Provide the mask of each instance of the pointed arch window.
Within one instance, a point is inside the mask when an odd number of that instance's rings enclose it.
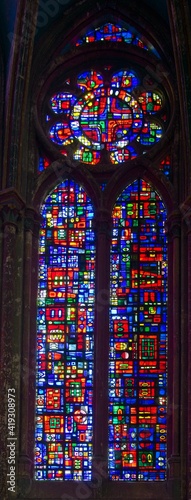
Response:
[[[92,418],[93,363],[95,284],[95,235],[92,226],[94,211],[92,204],[83,188],[71,180],[66,180],[57,187],[46,199],[42,209],[42,222],[40,235],[37,334],[37,370],[36,437],[36,456],[35,460],[36,478],[40,480],[50,479],[91,480],[91,474],[93,423]]]
[[[92,481],[95,471],[92,466],[95,458],[106,459],[109,480],[124,482],[164,482],[167,478],[167,308],[168,297],[167,276],[168,267],[166,231],[167,210],[156,186],[163,186],[166,196],[173,177],[169,147],[163,148],[171,122],[171,87],[166,77],[161,79],[147,73],[147,63],[151,60],[154,69],[160,58],[157,48],[136,30],[126,25],[122,26],[108,21],[84,32],[74,40],[75,51],[70,69],[61,53],[56,73],[48,75],[46,89],[39,94],[38,111],[42,116],[40,129],[43,146],[43,153],[39,163],[39,179],[51,179],[54,164],[56,175],[70,167],[70,179],[82,179],[83,186],[89,186],[93,202],[88,197],[84,188],[72,180],[65,181],[52,192],[43,205],[41,234],[39,293],[38,339],[40,343],[38,359],[38,389],[36,438],[37,442],[36,479]],[[100,429],[98,368],[102,362],[101,374],[108,372],[105,381],[108,391],[102,422],[107,435],[107,446],[104,441],[104,431]],[[52,391],[49,398],[48,367],[50,367],[54,387],[60,391],[59,410]],[[60,350],[63,366],[63,379],[58,383],[55,353]],[[56,412],[63,431],[56,431]],[[97,53],[98,42],[103,50],[99,60]],[[41,366],[46,366],[41,384],[40,380]],[[107,42],[121,42],[120,48],[115,43],[106,48]],[[100,356],[103,335],[107,338]],[[103,291],[105,295],[101,307],[99,301]],[[52,419],[53,431],[50,430],[49,411]],[[104,284],[100,269],[108,279]],[[112,224],[112,238],[107,237]],[[57,314],[62,307],[64,316]],[[52,341],[47,340],[48,329]],[[101,386],[102,400],[105,387]],[[52,406],[45,409],[48,400]],[[103,453],[107,447],[108,458]],[[49,342],[55,346],[50,349]]]
[[[153,187],[143,180],[139,179],[125,189],[118,198],[113,210],[112,217],[113,224],[111,254],[110,344],[109,379],[109,467],[111,479],[135,481],[164,480],[166,476],[166,450],[167,438],[166,434],[167,392],[167,239],[165,229],[167,214],[165,206],[160,197]]]
[[[166,455],[167,357],[167,239],[165,233],[166,209],[160,197],[153,187],[141,178],[126,188],[117,199],[112,214],[113,223],[110,267],[111,273],[109,318],[110,330],[109,373],[109,448],[108,463],[109,475],[112,480],[133,481],[166,480]],[[92,404],[93,382],[94,310],[95,298],[95,235],[92,226],[94,214],[94,208],[84,189],[74,182],[66,180],[46,198],[42,211],[43,222],[41,228],[39,263],[37,361],[36,479],[92,480],[93,438],[93,409]],[[94,429],[95,434],[99,434],[99,429]]]

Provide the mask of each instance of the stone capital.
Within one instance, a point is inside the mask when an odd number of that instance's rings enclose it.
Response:
[[[10,189],[12,188],[1,191],[0,196],[0,213],[3,227],[4,226],[11,226],[17,228],[17,225],[20,217],[24,208],[25,204],[23,200],[19,195],[15,189]]]
[[[185,202],[181,204],[180,208],[183,218],[184,222],[185,221],[188,228],[188,232],[190,232],[191,230],[191,196],[190,196],[184,201]]]

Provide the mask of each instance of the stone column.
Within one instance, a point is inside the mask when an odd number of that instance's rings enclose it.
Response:
[[[190,218],[188,228],[188,367],[187,378],[188,388],[187,386],[188,392],[188,466],[187,470],[188,478],[188,498],[191,498],[191,216]]]
[[[189,195],[191,182],[190,163],[190,148],[191,126],[191,89],[190,85],[191,73],[190,59],[191,55],[191,43],[190,20],[190,10],[188,0],[181,1],[179,0],[167,0],[167,4],[169,16],[169,22],[171,34],[172,45],[174,54],[175,66],[175,74],[178,90],[178,98],[180,113],[180,119],[179,128],[181,135],[185,140],[180,141],[180,157],[179,168],[181,165],[181,171],[179,177],[179,193],[181,193],[181,198],[184,198]]]
[[[27,131],[26,122],[29,112],[27,114],[27,101],[29,88],[31,67],[33,54],[33,50],[36,28],[36,22],[39,0],[18,0],[17,14],[15,23],[10,56],[6,85],[6,96],[5,117],[4,154],[3,186],[16,186],[20,193],[26,193],[27,176],[27,169],[21,170],[23,162],[23,152],[26,148],[27,136],[26,135]]]
[[[182,347],[187,348],[186,359],[186,363],[183,368],[186,380],[186,388],[187,414],[187,418],[185,424],[186,428],[185,430],[187,441],[187,454],[185,451],[185,456],[187,468],[186,472],[187,482],[187,498],[191,498],[191,196],[181,205],[181,209],[187,226],[187,277],[187,309],[188,313],[187,318],[187,345]]]
[[[10,443],[10,438],[15,444],[15,461],[17,458],[19,439],[17,433],[19,413],[18,392],[16,385],[16,374],[14,373],[15,357],[17,354],[15,351],[15,342],[16,334],[20,333],[15,331],[15,316],[16,312],[15,289],[15,271],[16,255],[15,251],[20,211],[23,207],[23,203],[16,193],[8,190],[2,193],[0,199],[1,206],[2,234],[2,300],[1,323],[1,390],[2,388],[0,409],[1,415],[1,456],[2,462],[1,464],[2,484],[0,488],[0,497],[6,500],[8,497],[8,486],[7,481],[9,480],[10,466],[8,463],[8,457],[10,456],[8,444]],[[15,409],[15,427],[8,429],[8,404],[9,394],[14,394],[13,406]],[[15,480],[17,472],[15,469]]]
[[[170,402],[168,410],[169,416],[169,430],[171,433],[171,455],[168,461],[169,469],[169,478],[168,485],[174,499],[180,499],[180,433],[180,344],[181,340],[180,335],[180,287],[181,283],[180,278],[181,274],[180,249],[181,224],[179,211],[173,213],[168,217],[169,239],[169,333],[168,364],[169,368],[168,372],[169,378],[169,402]],[[171,423],[173,428],[170,429]]]
[[[34,440],[34,425],[35,403],[35,375],[36,371],[35,367],[36,341],[36,328],[31,332],[31,320],[33,319],[35,327],[36,323],[36,317],[33,305],[37,295],[36,290],[38,288],[33,286],[33,263],[34,255],[38,249],[38,234],[39,225],[36,220],[38,216],[32,209],[26,209],[24,221],[24,265],[23,288],[23,321],[21,371],[21,400],[20,423],[21,434],[19,460],[19,491],[20,495],[26,497],[31,488],[32,482],[33,462]],[[34,238],[37,242],[37,245],[34,245]],[[37,277],[35,274],[36,282],[37,287]]]
[[[187,387],[188,379],[188,311],[190,313],[190,309],[191,303],[188,310],[188,286],[189,278],[191,284],[191,266],[190,269],[190,277],[188,277],[188,228],[184,220],[182,221],[181,228],[181,357],[180,361],[181,363],[181,381],[180,396],[181,410],[180,435],[181,447],[180,451],[181,461],[181,498],[186,498],[187,490],[187,446],[188,441],[187,430],[188,401]],[[191,230],[191,223],[190,225],[190,232]]]

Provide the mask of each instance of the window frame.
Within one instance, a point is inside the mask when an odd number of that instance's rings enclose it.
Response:
[[[95,219],[95,227],[97,234],[97,256],[100,251],[99,263],[97,267],[97,291],[105,289],[109,288],[109,274],[111,222],[111,216],[112,208],[119,193],[128,185],[141,176],[147,182],[151,183],[159,193],[167,207],[168,213],[172,213],[173,223],[178,221],[174,221],[173,201],[169,194],[167,186],[158,179],[153,177],[152,173],[144,167],[144,176],[142,167],[140,164],[137,168],[125,173],[119,171],[109,183],[100,197],[100,192],[94,179],[86,178],[86,173],[81,174],[74,167],[72,177],[75,182],[81,183],[95,205],[96,214]],[[103,366],[101,357],[97,354],[94,368],[95,373],[101,369],[100,376],[104,393],[100,406],[100,379],[94,387],[95,394],[94,401],[95,408],[94,427],[99,428],[101,423],[101,436],[94,434],[94,445],[93,478],[91,483],[84,483],[73,481],[41,481],[31,480],[31,498],[35,498],[34,494],[43,494],[43,498],[47,498],[51,491],[54,499],[55,491],[61,495],[73,495],[80,494],[84,491],[88,498],[93,498],[93,493],[107,490],[109,498],[115,498],[118,493],[119,484],[108,480],[106,468],[108,441],[108,423],[106,417],[108,410],[108,366]],[[68,167],[58,162],[48,168],[41,185],[35,194],[34,203],[39,213],[41,205],[47,194],[62,180],[68,178]],[[158,482],[138,482],[132,483],[120,482],[120,490],[124,495],[131,494],[131,499],[136,498],[141,484],[141,491],[144,499],[150,494],[157,495],[159,490],[165,499],[170,498],[167,489],[169,480]],[[30,349],[35,353],[36,333],[36,295],[38,280],[38,246],[39,214],[36,221],[37,231],[33,233],[34,246],[33,257],[33,262],[35,266],[35,276],[33,272],[32,287],[33,292],[31,308],[32,316]],[[168,386],[169,403],[168,408],[168,458],[170,458],[173,450],[172,443],[173,437],[171,433],[172,418],[173,372],[171,363],[172,359],[169,359]],[[33,390],[33,396],[30,400],[30,406],[32,413],[29,419],[29,442],[34,443],[34,412],[35,390],[35,356],[33,355],[30,361]],[[96,328],[99,332],[99,327],[105,320],[109,305],[106,299],[103,309],[97,308]],[[175,267],[171,266],[174,236],[168,245],[169,277],[169,283],[172,283],[178,276],[173,277]],[[169,304],[169,332],[173,331],[172,304],[170,299]],[[100,353],[100,348],[103,348],[103,339],[101,335],[96,340],[95,352]],[[108,268],[101,257],[104,250],[108,256]],[[30,446],[30,459],[33,460],[33,446]],[[108,336],[104,336],[107,346],[109,339],[109,327]],[[169,292],[173,289],[171,285]],[[105,418],[105,425],[102,424]]]

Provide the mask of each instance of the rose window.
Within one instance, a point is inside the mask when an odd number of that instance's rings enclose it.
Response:
[[[49,110],[47,117],[49,138],[59,149],[62,154],[67,155],[72,146],[73,158],[87,164],[98,164],[106,153],[112,164],[122,163],[148,151],[150,147],[156,144],[162,137],[166,127],[167,114],[165,97],[161,89],[146,91],[140,79],[135,72],[124,70],[116,72],[108,77],[107,70],[103,73],[91,70],[78,74],[76,81],[76,90],[68,79],[63,86],[63,91],[56,94],[50,99]]]

